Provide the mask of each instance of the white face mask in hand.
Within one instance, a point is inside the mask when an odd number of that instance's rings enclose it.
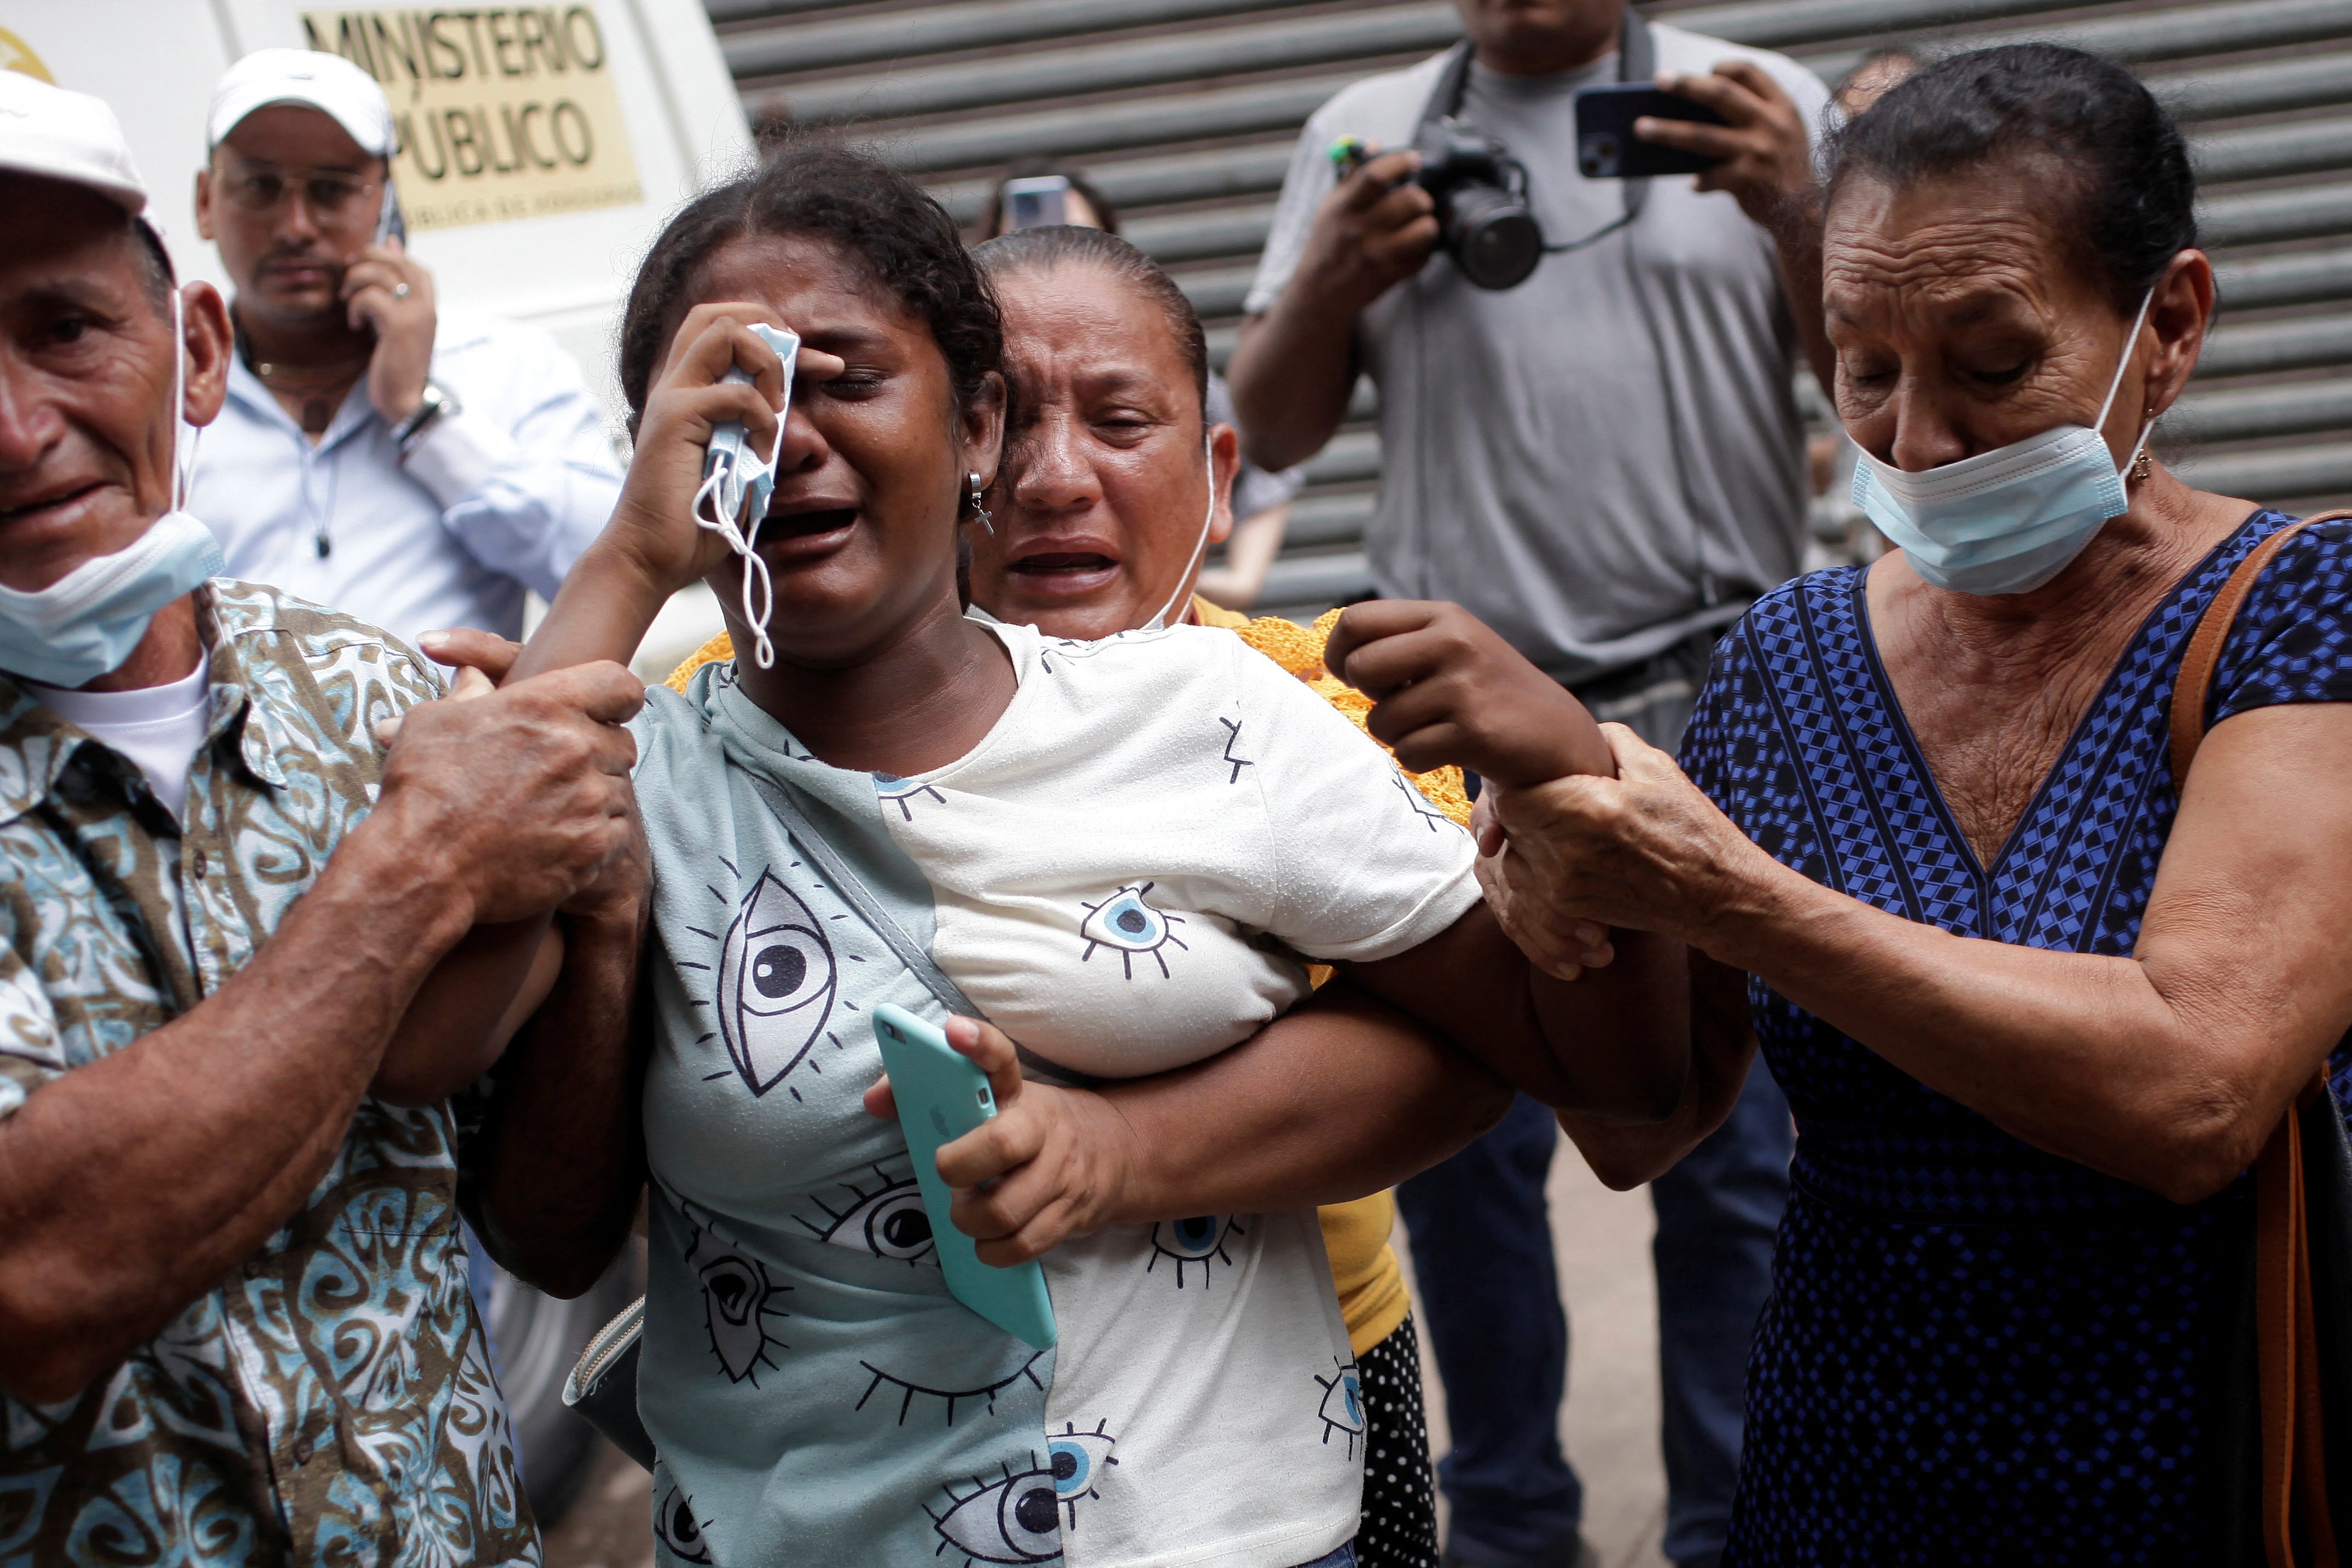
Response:
[[[196,431],[184,421],[186,360],[181,296],[173,291],[174,340],[173,509],[156,519],[137,539],[121,550],[85,561],[47,588],[29,593],[0,587],[0,667],[45,685],[77,689],[120,667],[139,645],[158,611],[225,569],[218,543],[205,525],[184,509],[192,469]]]
[[[1853,500],[1906,557],[1922,580],[1940,588],[1982,596],[2024,592],[2046,584],[2079,554],[2108,519],[2128,509],[2124,478],[2153,428],[2146,423],[2120,470],[2113,462],[2102,431],[2153,298],[2150,289],[2124,340],[2122,358],[2093,424],[2061,424],[2032,437],[1925,472],[1909,474],[1863,453],[1854,471]]]
[[[1204,465],[1207,470],[1209,500],[1195,546],[1171,597],[1139,631],[1157,631],[1169,624],[1168,616],[1187,595],[1194,570],[1203,557],[1217,507],[1212,438],[1204,434]]]
[[[793,331],[752,322],[750,329],[776,352],[782,363],[783,397],[769,456],[760,458],[743,424],[731,420],[716,427],[706,451],[703,479],[693,500],[692,515],[698,527],[719,535],[742,560],[741,610],[754,641],[754,661],[760,669],[772,667],[774,652],[767,630],[772,612],[772,583],[765,562],[756,554],[756,538],[772,499],[800,340]],[[720,379],[724,382],[750,383],[756,378],[735,365]]]

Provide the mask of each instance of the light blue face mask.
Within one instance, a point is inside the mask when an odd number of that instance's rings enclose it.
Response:
[[[213,533],[191,513],[176,509],[159,517],[137,540],[121,551],[87,560],[48,588],[28,593],[0,587],[0,668],[45,685],[76,689],[121,666],[142,642],[157,611],[222,570],[224,559]]]
[[[767,564],[755,549],[758,533],[770,507],[780,459],[783,423],[787,420],[800,339],[794,331],[755,322],[749,327],[780,358],[783,403],[767,457],[760,457],[742,423],[730,420],[716,426],[705,452],[704,476],[692,503],[692,514],[698,527],[719,535],[742,561],[740,602],[747,627],[752,632],[754,664],[761,670],[773,666],[773,645],[768,629],[773,608],[772,582]],[[756,379],[739,366],[730,366],[720,382],[751,384]]]
[[[224,570],[224,559],[213,532],[184,508],[193,473],[196,432],[184,421],[185,355],[183,300],[174,290],[173,321],[176,357],[173,397],[174,425],[173,461],[173,509],[156,519],[140,538],[119,552],[89,559],[44,590],[28,592],[0,587],[0,668],[45,685],[76,689],[120,667],[142,641],[156,612]]]
[[[2065,424],[1991,451],[1920,473],[1904,472],[1863,452],[1855,469],[1852,499],[1906,557],[1922,580],[1939,588],[1979,595],[2021,593],[2046,584],[2077,556],[2108,519],[2128,509],[2125,478],[2153,427],[2146,424],[2120,470],[2100,434],[2153,298],[2151,289],[2124,340],[2123,357],[2093,425]]]

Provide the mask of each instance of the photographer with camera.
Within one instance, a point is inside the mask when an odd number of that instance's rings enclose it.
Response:
[[[1381,593],[1464,603],[1591,708],[1673,749],[1703,681],[1713,641],[1755,596],[1799,570],[1807,474],[1792,378],[1802,362],[1829,379],[1811,195],[1825,88],[1788,58],[1643,21],[1620,0],[1456,0],[1468,37],[1455,50],[1345,89],[1309,120],[1292,164],[1229,372],[1251,461],[1273,470],[1306,461],[1340,425],[1360,371],[1378,382],[1384,473],[1366,549]],[[1556,1437],[1567,1349],[1542,1191],[1559,1130],[1524,1098],[1501,1125],[1460,1155],[1400,1188],[1454,1438],[1439,1475],[1453,1509],[1446,1562],[1483,1568],[1578,1561],[1582,1492]],[[1726,1126],[1654,1185],[1669,1556],[1685,1568],[1714,1564],[1722,1547],[1738,1456],[1743,1370],[1785,1193],[1792,1136],[1786,1103],[1760,1065]],[[1704,172],[1629,179],[1664,156]]]

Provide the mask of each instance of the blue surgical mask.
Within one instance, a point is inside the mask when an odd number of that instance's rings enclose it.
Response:
[[[50,685],[76,689],[121,666],[142,640],[157,611],[223,570],[223,556],[212,532],[191,513],[175,509],[159,518],[124,550],[85,561],[51,586],[32,593],[0,587],[0,669]]]
[[[158,611],[223,570],[225,563],[216,538],[200,520],[179,507],[184,500],[194,441],[183,418],[185,366],[184,340],[181,338],[174,382],[173,509],[155,520],[141,537],[121,551],[85,561],[47,588],[27,593],[0,586],[0,669],[50,685],[76,689],[120,667],[139,645]],[[178,339],[182,314],[174,293],[174,329]]]
[[[1890,540],[1903,549],[1915,572],[1933,586],[1979,595],[2021,593],[2046,584],[2077,556],[2108,519],[2128,510],[2125,478],[2153,427],[2146,424],[2120,470],[2100,433],[2152,300],[2151,289],[2124,340],[2123,357],[2093,425],[2064,424],[2000,448],[1920,473],[1907,473],[1863,453],[1855,469],[1852,498]]]

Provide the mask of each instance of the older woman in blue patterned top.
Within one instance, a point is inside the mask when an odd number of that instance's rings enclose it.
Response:
[[[2179,135],[2141,85],[2120,68],[2071,50],[2032,45],[1958,56],[1894,89],[1843,132],[1827,193],[1823,270],[1841,419],[1865,455],[1856,497],[1902,549],[1870,566],[1813,574],[1762,598],[1720,646],[1681,765],[1612,727],[1621,776],[1505,790],[1490,807],[1488,893],[1522,944],[1559,972],[1605,955],[1604,925],[1668,933],[1689,946],[1696,1020],[1687,1090],[1661,1125],[1569,1127],[1605,1177],[1629,1185],[1666,1167],[1720,1119],[1759,1043],[1801,1124],[1793,1192],[1749,1374],[1747,1452],[1727,1563],[2201,1563],[2237,1560],[2243,1478],[2223,1438],[2251,1252],[2248,1165],[2325,1061],[2343,1070],[2351,1016],[2352,642],[2344,621],[2352,526],[2315,523],[2269,560],[2221,653],[2193,780],[2175,776],[2166,730],[2187,634],[2232,571],[2288,517],[2186,485],[2146,455],[2146,434],[2188,382],[2215,305],[2213,267],[2195,246],[2192,175]],[[1384,695],[1377,606],[1333,639],[1334,667]]]

